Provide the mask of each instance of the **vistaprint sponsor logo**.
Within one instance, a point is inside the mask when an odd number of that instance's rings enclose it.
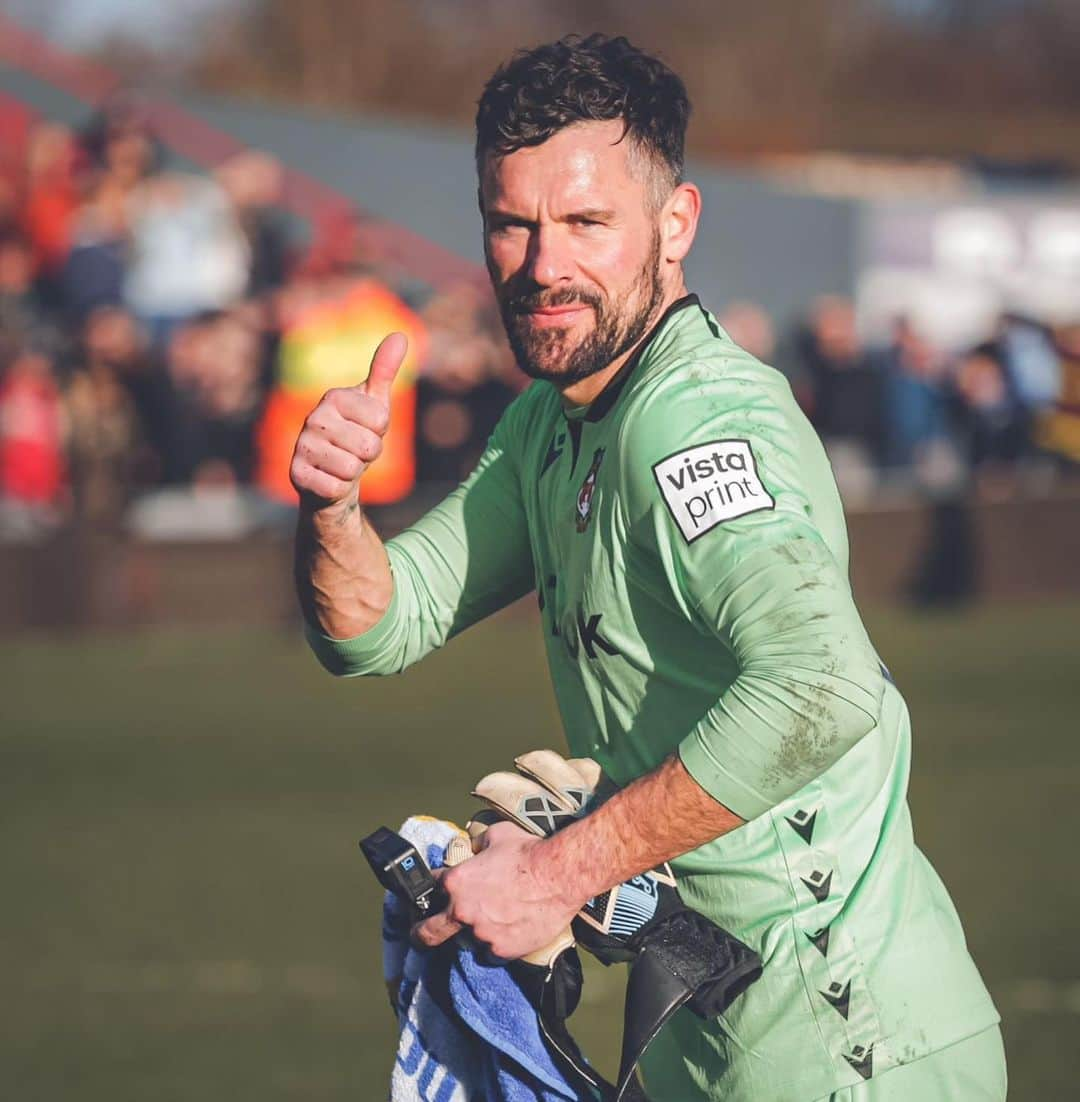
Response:
[[[690,542],[725,521],[757,511],[775,507],[774,499],[760,480],[750,443],[740,440],[723,440],[695,446],[667,458],[654,465],[653,472],[666,505],[684,537]]]

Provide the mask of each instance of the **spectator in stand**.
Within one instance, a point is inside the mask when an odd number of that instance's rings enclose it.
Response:
[[[224,312],[205,315],[176,327],[166,355],[171,401],[163,481],[173,484],[234,485],[251,482],[254,449],[253,432],[262,406],[259,383],[259,337],[242,312]]]
[[[248,279],[249,254],[247,244],[223,190],[211,179],[167,171],[147,178],[131,197],[130,256],[125,282],[125,301],[147,329],[153,345],[163,348],[174,328],[205,312],[225,309],[244,294]]]
[[[945,382],[946,366],[945,357],[921,335],[909,319],[901,317],[895,322],[891,343],[879,353],[885,388],[885,462],[888,467],[908,470],[933,461],[950,443],[950,430]]]
[[[739,300],[730,303],[716,316],[719,324],[735,343],[763,363],[773,364],[777,341],[774,326],[769,316],[761,306],[755,302]]]
[[[0,237],[6,237],[22,228],[22,212],[19,182],[21,171],[16,162],[7,155],[8,151],[0,149]]]
[[[162,482],[167,485],[189,485],[207,453],[199,404],[199,396],[204,377],[212,370],[210,346],[211,342],[210,324],[214,315],[181,323],[171,332],[165,354],[165,371],[168,390],[168,417],[165,429]]]
[[[56,304],[59,294],[58,281],[70,250],[72,226],[79,199],[75,178],[76,151],[74,137],[68,128],[53,124],[45,124],[35,128],[30,137],[26,167],[26,196],[22,212],[22,223],[33,250],[34,261],[39,281],[45,287],[49,301]]]
[[[92,311],[101,306],[118,306],[122,304],[126,245],[125,228],[115,209],[90,204],[80,208],[73,221],[71,248],[60,277],[60,297],[66,317],[74,328],[78,328]]]
[[[1052,407],[1060,394],[1062,381],[1060,361],[1052,333],[1048,327],[1021,315],[1007,314],[1000,321],[997,335],[993,342],[996,357],[1005,375],[1005,380],[1011,398],[1026,413],[1036,415]]]
[[[0,497],[10,509],[12,505],[47,516],[62,503],[68,485],[64,457],[65,421],[62,398],[49,348],[31,339],[21,338],[13,342],[9,352],[10,359],[0,376]]]
[[[156,163],[156,149],[148,133],[137,120],[119,116],[114,121],[103,115],[96,118],[82,138],[82,158],[75,177],[83,198],[70,222],[70,244],[65,264],[60,276],[60,299],[70,324],[78,329],[91,312],[99,306],[117,306],[122,303],[127,250],[128,206],[131,194]]]
[[[137,421],[137,452],[132,458],[135,481],[141,487],[153,485],[161,479],[165,468],[165,455],[170,445],[170,426],[172,415],[172,393],[165,373],[150,355],[143,335],[134,318],[120,307],[104,306],[93,311],[84,325],[81,338],[79,371],[92,379],[110,373],[127,394]]]
[[[74,501],[77,516],[81,521],[101,527],[118,527],[138,485],[138,467],[142,444],[139,422],[134,404],[112,365],[102,359],[90,358],[74,373],[67,391],[67,408],[70,426],[69,450]]]
[[[43,333],[51,328],[45,307],[36,285],[32,249],[28,240],[16,231],[0,237],[0,328],[14,334]]]
[[[79,134],[79,144],[92,169],[100,170],[113,188],[123,195],[127,194],[148,174],[156,170],[161,160],[161,148],[154,135],[147,107],[136,93],[122,91],[109,97],[84,125]]]
[[[134,101],[119,99],[108,104],[90,123],[81,136],[83,159],[80,169],[80,183],[84,198],[72,223],[71,248],[62,278],[64,304],[74,325],[80,328],[89,312],[101,305],[122,305],[128,254],[129,207],[137,188],[157,170],[161,154],[146,117]]]
[[[289,462],[297,435],[309,411],[330,387],[357,385],[379,341],[390,331],[401,331],[409,337],[409,348],[403,368],[397,375],[391,397],[393,414],[380,461],[365,473],[360,490],[369,505],[398,503],[412,491],[416,475],[415,415],[417,367],[426,360],[427,328],[381,271],[371,247],[370,227],[352,209],[329,210],[318,227],[314,245],[281,291],[274,296],[275,324],[279,338],[270,389],[257,434],[257,485],[269,499],[294,504],[297,495],[288,478]]]
[[[865,497],[874,484],[881,451],[883,416],[882,378],[860,345],[853,303],[839,296],[823,296],[813,303],[807,321],[796,338],[797,379],[806,379],[806,403],[808,415],[821,437],[832,462],[841,493],[849,500]]]
[[[207,358],[198,393],[198,409],[203,426],[204,454],[193,476],[196,483],[205,478],[208,463],[220,472],[215,481],[233,485],[250,483],[253,476],[255,427],[261,410],[259,334],[242,311],[233,310],[222,314],[208,322],[208,338],[205,348]]]
[[[1063,469],[1072,465],[1074,471],[1080,464],[1080,323],[1062,327],[1054,336],[1055,350],[1059,358],[1060,382],[1059,395],[1055,404],[1038,418],[1036,438],[1040,447],[1058,459]]]
[[[227,160],[217,171],[216,177],[231,205],[233,215],[247,243],[249,262],[245,296],[258,298],[282,286],[288,274],[289,245],[287,232],[276,209],[281,202],[283,185],[281,165],[273,158],[260,152],[246,151]]]
[[[485,301],[490,297],[485,288],[462,282],[434,295],[421,314],[429,328],[429,355],[417,387],[417,480],[424,483],[456,482],[465,478],[477,462],[498,419],[520,389],[507,376],[508,347],[495,335],[486,316]]]
[[[1001,354],[1001,342],[985,342],[960,359],[954,372],[952,401],[953,429],[964,462],[982,488],[993,490],[1003,488],[1003,473],[1028,453],[1029,419],[1025,409],[1013,398]]]
[[[801,330],[795,334],[796,352],[792,354],[791,341],[779,342],[771,317],[758,303],[738,300],[728,304],[717,316],[720,325],[733,341],[761,361],[774,367],[785,375],[801,408],[808,413],[812,409],[814,396],[806,365],[805,331]]]

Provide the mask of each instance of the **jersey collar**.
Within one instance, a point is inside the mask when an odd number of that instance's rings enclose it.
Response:
[[[644,338],[623,366],[588,407],[581,419],[590,422],[599,422],[612,409],[645,353],[673,316],[689,307],[696,306],[701,307],[697,294],[690,293],[672,303]]]

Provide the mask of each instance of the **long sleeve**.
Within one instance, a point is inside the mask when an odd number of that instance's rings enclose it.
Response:
[[[317,658],[329,672],[341,676],[396,674],[443,644],[462,630],[528,592],[534,586],[534,571],[518,471],[512,450],[516,402],[502,418],[475,470],[465,482],[415,524],[386,544],[395,583],[391,603],[382,618],[368,631],[352,639],[334,640],[307,624],[306,637]]]
[[[785,394],[742,387],[733,369],[729,374],[696,379],[691,389],[675,373],[654,418],[648,405],[623,436],[628,528],[638,546],[658,564],[672,600],[716,649],[717,667],[733,672],[706,713],[680,741],[679,754],[691,775],[713,796],[744,819],[754,818],[794,793],[834,763],[877,724],[884,683],[880,663],[862,625],[846,577],[846,542],[838,498],[821,446]]]
[[[680,744],[679,755],[689,772],[712,796],[744,818],[752,818],[789,796],[832,765],[877,724],[883,685],[880,665],[862,627],[846,581],[823,543],[809,533],[755,550],[698,601],[696,609],[704,628],[734,655],[738,673],[723,695]]]

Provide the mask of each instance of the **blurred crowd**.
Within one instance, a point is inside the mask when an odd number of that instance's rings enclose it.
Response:
[[[857,506],[882,493],[942,498],[972,493],[999,498],[1043,488],[1080,462],[1080,302],[1076,324],[1054,329],[1024,316],[1004,315],[978,344],[954,352],[937,346],[907,317],[896,317],[887,340],[870,343],[861,338],[853,302],[838,296],[821,296],[791,333],[779,340],[767,314],[753,302],[732,303],[718,317],[734,340],[759,358],[778,367],[786,374],[801,405],[823,440],[846,503]]]
[[[163,532],[191,530],[216,515],[219,533],[265,504],[288,510],[287,458],[300,421],[325,388],[359,382],[377,338],[396,327],[412,337],[411,358],[395,396],[395,440],[367,499],[392,503],[424,485],[457,481],[471,469],[499,415],[524,382],[514,368],[488,292],[465,281],[433,292],[380,261],[366,239],[363,219],[341,208],[304,235],[282,209],[284,174],[272,157],[240,152],[207,176],[169,164],[137,102],[117,100],[78,131],[48,123],[29,128],[24,140],[0,149],[0,534],[30,537],[72,519]],[[901,317],[884,346],[865,346],[850,302],[829,296],[813,304],[796,332],[778,340],[771,319],[754,303],[733,303],[720,318],[737,343],[784,371],[829,449],[844,494],[852,504],[886,486],[925,491],[959,486],[1002,495],[1019,491],[1026,471],[1054,472],[1080,459],[1080,324],[1053,331],[1029,319],[1007,316],[977,347],[946,355]]]
[[[372,488],[370,500],[395,501],[419,482],[454,482],[471,468],[498,416],[521,386],[484,289],[463,283],[435,292],[379,261],[366,238],[364,219],[343,206],[306,230],[282,208],[284,175],[278,162],[259,152],[240,152],[207,176],[169,164],[138,102],[121,100],[107,106],[80,131],[47,122],[30,128],[23,141],[0,146],[0,536],[29,537],[72,519],[103,525],[130,525],[133,514],[150,527],[181,529],[252,511],[252,502],[292,504],[286,462],[301,419],[326,388],[361,381],[377,339],[393,328],[405,329],[413,345],[402,383],[399,439],[385,465],[391,476]]]

